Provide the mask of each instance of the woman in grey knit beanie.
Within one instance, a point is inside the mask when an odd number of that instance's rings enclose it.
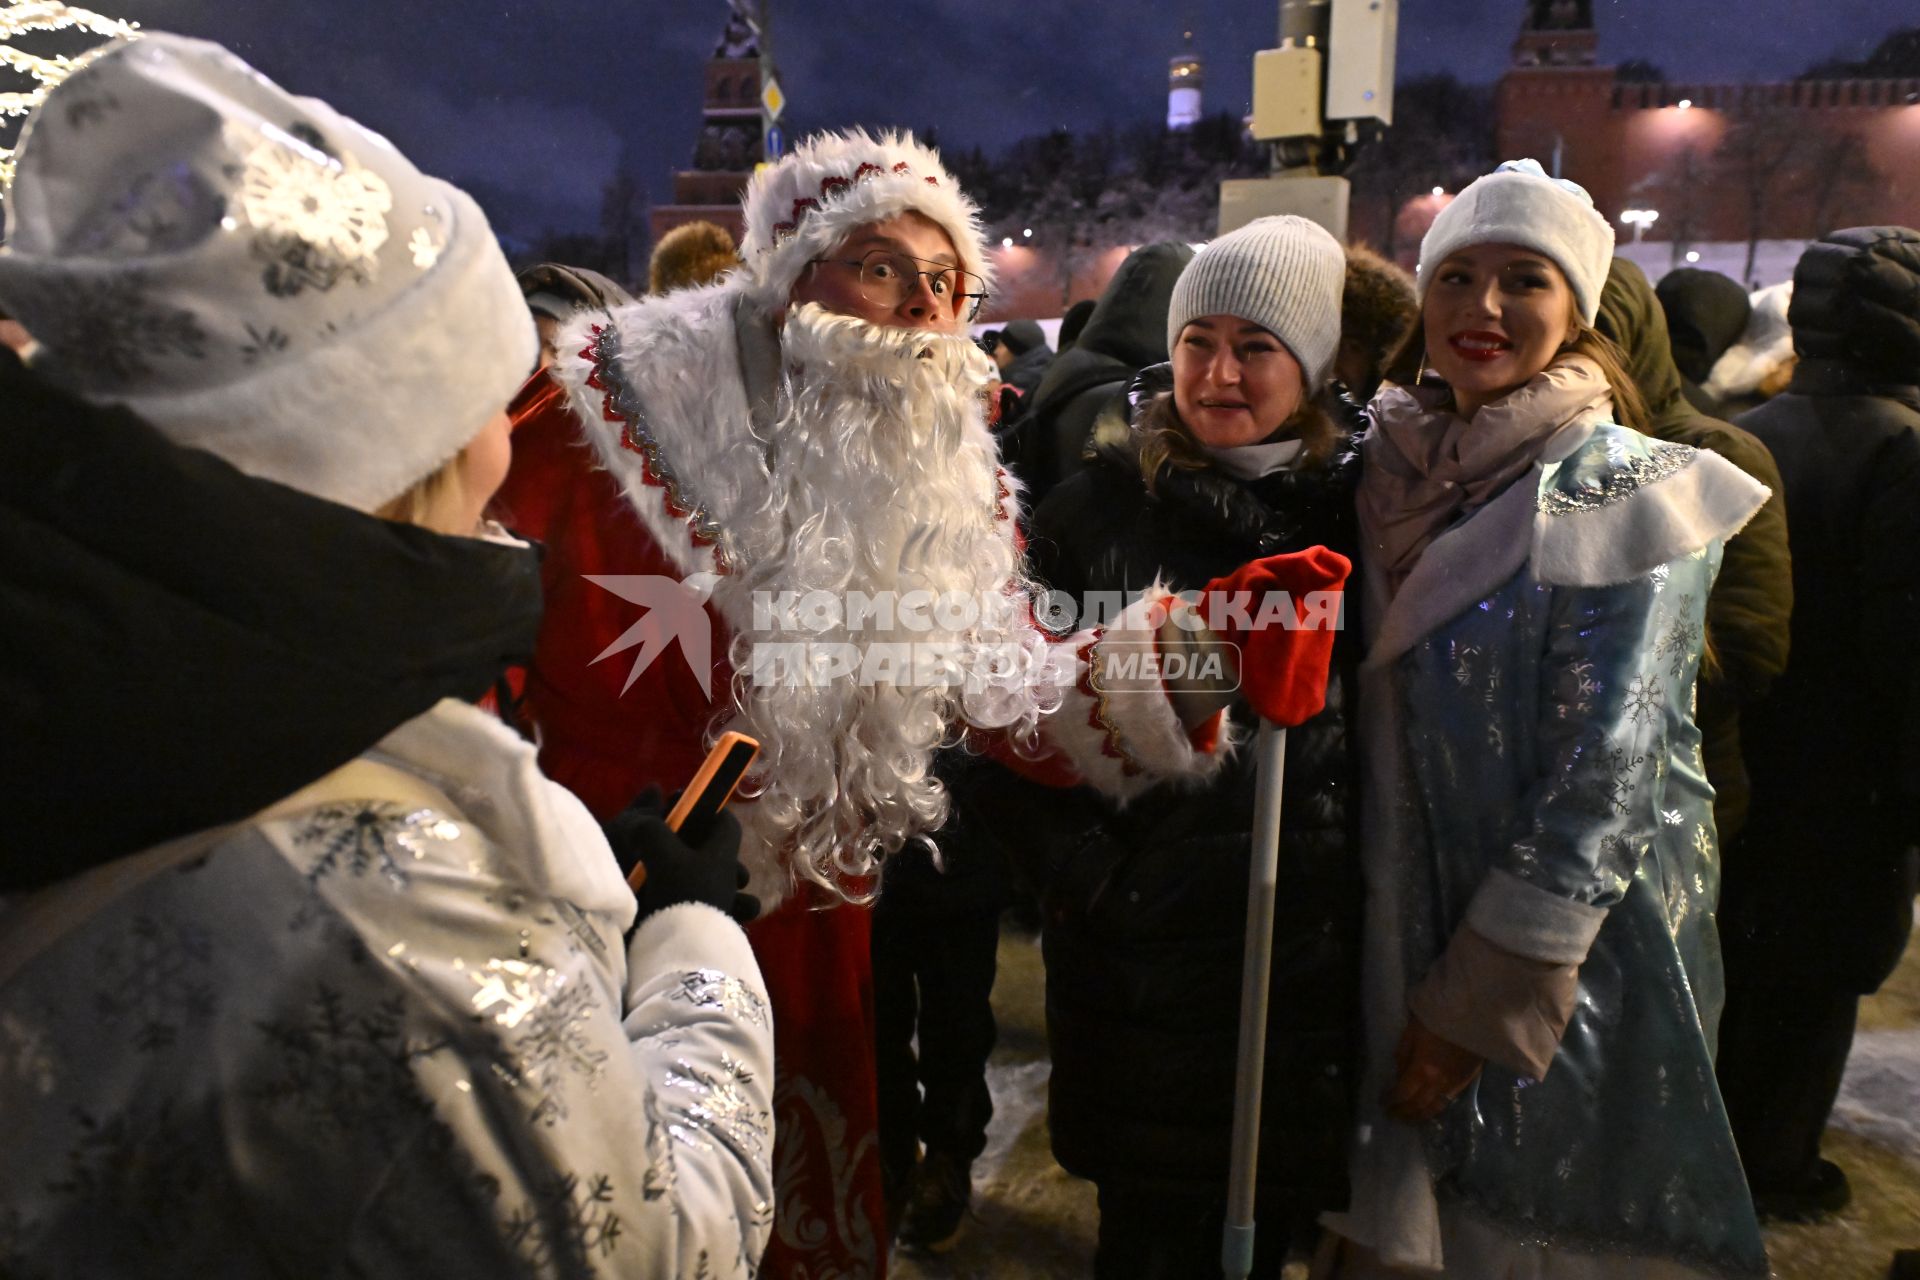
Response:
[[[1344,250],[1331,234],[1305,218],[1289,215],[1261,218],[1206,245],[1183,272],[1173,291],[1168,321],[1168,350],[1172,353],[1174,406],[1180,427],[1204,450],[1231,450],[1270,442],[1277,434],[1300,438],[1298,427],[1307,426],[1309,453],[1323,456],[1333,432],[1323,417],[1294,422],[1328,377],[1338,346],[1346,261]]]
[[[1047,997],[1053,1058],[1050,1127],[1055,1158],[1099,1187],[1098,1275],[1216,1275],[1226,1195],[1239,978],[1256,786],[1251,754],[1243,754],[1205,787],[1144,808],[1108,813],[1047,881]],[[1133,389],[1130,424],[1103,416],[1088,464],[1055,487],[1035,511],[1030,546],[1037,577],[1074,600],[1152,581],[1196,589],[1247,559],[1325,546],[1352,557],[1356,542],[1352,500],[1358,459],[1314,400],[1336,353],[1346,258],[1331,235],[1301,218],[1266,218],[1213,242],[1187,265],[1172,294],[1168,362],[1145,370]],[[1289,1243],[1309,1249],[1315,1216],[1345,1203],[1355,1061],[1361,885],[1350,832],[1358,812],[1346,745],[1358,636],[1337,636],[1323,710],[1289,731],[1279,897],[1260,1145],[1260,1230],[1254,1280],[1279,1280]],[[1254,719],[1244,705],[1230,713],[1243,733]]]

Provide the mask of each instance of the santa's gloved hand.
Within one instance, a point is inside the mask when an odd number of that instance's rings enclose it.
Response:
[[[644,867],[644,881],[635,893],[639,908],[635,927],[656,911],[684,902],[703,902],[745,924],[759,915],[760,900],[745,892],[749,874],[738,858],[742,832],[737,818],[724,809],[712,821],[706,834],[692,844],[666,825],[664,803],[658,787],[649,787],[630,807],[602,826],[621,868],[631,879],[636,865]]]
[[[1262,718],[1282,727],[1300,724],[1323,709],[1334,638],[1340,619],[1340,596],[1352,567],[1347,558],[1321,545],[1301,552],[1259,559],[1207,584],[1200,608],[1209,629],[1221,640],[1239,647],[1240,691]],[[1283,591],[1288,597],[1286,609],[1262,608]]]

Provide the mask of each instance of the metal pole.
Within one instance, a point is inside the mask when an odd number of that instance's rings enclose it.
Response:
[[[1286,730],[1262,719],[1256,739],[1257,795],[1251,850],[1231,1157],[1221,1260],[1225,1280],[1243,1280],[1251,1274],[1254,1252],[1254,1204],[1279,848]]]

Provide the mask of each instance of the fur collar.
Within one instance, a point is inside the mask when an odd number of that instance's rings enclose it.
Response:
[[[684,575],[724,571],[717,543],[729,519],[761,499],[767,480],[765,442],[757,436],[736,335],[736,313],[747,302],[744,290],[731,281],[649,298],[616,309],[610,317],[583,315],[563,332],[555,375],[567,391],[599,465],[610,473],[660,549]]]
[[[1380,620],[1370,639],[1367,667],[1387,664],[1525,569],[1545,586],[1592,587],[1626,582],[1737,533],[1770,495],[1770,490],[1715,454],[1653,441],[1629,429],[1606,422],[1568,440],[1556,440],[1533,468],[1478,511],[1436,537],[1416,562],[1390,603],[1384,600],[1383,579],[1368,562],[1369,608],[1362,617]]]
[[[599,465],[611,474],[645,528],[682,576],[729,573],[723,533],[764,501],[770,482],[767,435],[780,380],[781,344],[750,286],[737,276],[712,285],[640,300],[605,315],[583,315],[562,332],[554,375],[566,391]],[[993,502],[1009,537],[1017,537],[1021,485],[1000,467]],[[748,619],[729,617],[730,625],[742,629]]]

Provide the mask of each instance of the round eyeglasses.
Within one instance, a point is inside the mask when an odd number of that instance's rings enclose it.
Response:
[[[860,285],[866,296],[889,307],[898,307],[912,297],[924,277],[929,294],[938,302],[950,306],[955,314],[969,323],[977,316],[987,296],[984,278],[951,265],[919,259],[877,248],[857,259],[812,259],[816,263],[846,266],[857,270]]]

